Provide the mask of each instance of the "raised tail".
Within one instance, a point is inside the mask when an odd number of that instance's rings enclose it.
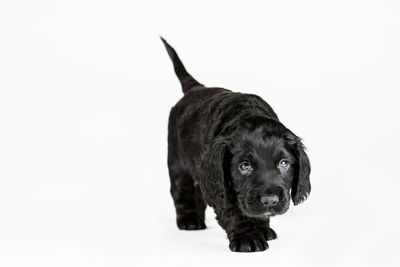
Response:
[[[182,86],[183,93],[184,93],[188,92],[191,88],[197,85],[202,85],[189,74],[186,70],[183,64],[179,58],[175,50],[168,44],[166,40],[161,37],[160,37],[164,44],[171,60],[172,60],[175,72]]]

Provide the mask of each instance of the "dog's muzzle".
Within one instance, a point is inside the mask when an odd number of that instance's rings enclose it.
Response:
[[[243,207],[246,210],[243,210],[247,215],[252,216],[271,216],[285,213],[289,206],[289,193],[287,189],[281,186],[275,186],[262,189],[254,190],[250,191],[247,195]]]

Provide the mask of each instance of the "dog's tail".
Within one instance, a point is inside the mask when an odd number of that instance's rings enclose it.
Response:
[[[189,74],[186,70],[183,64],[179,58],[175,50],[169,45],[165,39],[160,36],[160,37],[164,44],[171,60],[172,60],[175,72],[182,86],[183,93],[187,93],[190,89],[197,85],[202,85]]]

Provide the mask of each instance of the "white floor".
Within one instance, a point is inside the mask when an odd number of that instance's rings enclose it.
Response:
[[[269,266],[400,266],[398,189],[400,185],[399,156],[400,147],[399,100],[400,25],[398,1],[263,1],[242,6],[231,1],[202,1],[196,4],[185,1],[84,1],[60,2],[51,1],[12,1],[0,5],[0,266],[216,266],[251,266],[255,264]],[[169,194],[169,180],[166,164],[168,111],[182,95],[170,62],[158,34],[163,35],[176,49],[190,72],[202,83],[260,95],[271,104],[286,126],[304,139],[312,164],[312,194],[304,204],[291,208],[287,214],[273,219],[271,224],[279,236],[266,252],[247,254],[230,253],[224,232],[216,223],[212,210],[208,210],[206,231],[186,232],[176,230],[173,204]]]

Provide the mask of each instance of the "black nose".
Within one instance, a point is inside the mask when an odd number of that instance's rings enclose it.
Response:
[[[265,195],[261,197],[261,201],[265,206],[270,207],[274,207],[279,201],[279,197],[276,195]]]

